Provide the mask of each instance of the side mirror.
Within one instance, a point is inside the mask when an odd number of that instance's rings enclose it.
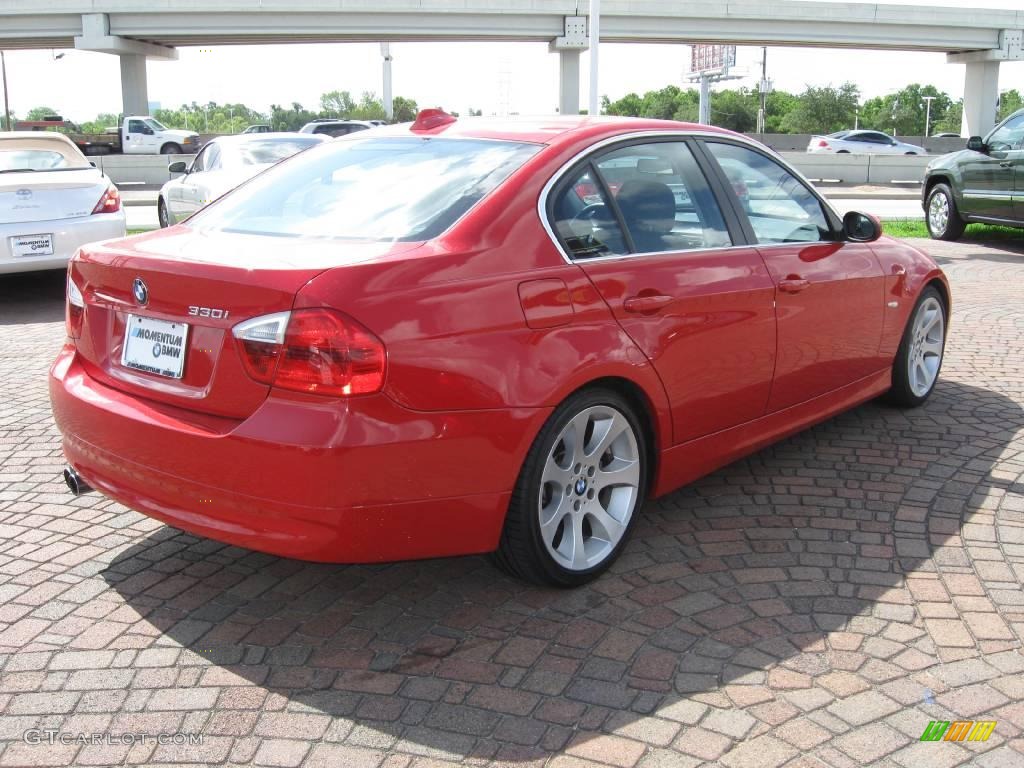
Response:
[[[848,211],[843,218],[843,234],[847,241],[868,243],[876,241],[881,237],[882,229],[879,220],[872,215],[855,211]]]
[[[168,171],[171,173],[187,173],[187,165],[185,161],[177,161],[169,164],[168,167]]]
[[[93,161],[89,161],[89,165],[94,168],[96,168],[97,167],[95,162]]]
[[[988,147],[980,136],[971,136],[968,140],[967,145],[967,149],[978,152],[987,153]]]

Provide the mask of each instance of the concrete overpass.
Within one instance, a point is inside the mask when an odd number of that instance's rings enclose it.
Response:
[[[146,58],[174,59],[177,46],[303,42],[372,41],[547,41],[561,59],[560,109],[565,114],[579,111],[579,56],[588,46],[586,0],[208,0],[204,3],[185,0],[0,0],[0,48],[72,48],[110,53],[121,57],[123,108],[127,114],[147,111]],[[964,130],[969,134],[982,134],[994,123],[1000,62],[1024,59],[1024,11],[780,0],[695,0],[602,0],[600,38],[607,42],[683,43],[716,42],[749,45],[830,47],[945,52],[949,62],[965,64]]]

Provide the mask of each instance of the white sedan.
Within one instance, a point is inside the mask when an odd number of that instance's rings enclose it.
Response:
[[[190,165],[183,161],[171,163],[168,168],[171,173],[184,174],[165,183],[160,191],[158,199],[158,217],[161,228],[171,226],[184,220],[203,207],[269,167],[312,146],[326,141],[329,137],[321,135],[301,135],[294,133],[250,133],[216,138],[207,143],[196,156]]]
[[[78,247],[86,243],[125,236],[126,231],[125,217],[118,190],[102,172],[93,167],[77,147],[62,134],[40,131],[0,132],[0,274],[63,268]]]
[[[922,146],[902,142],[884,133],[871,130],[847,130],[825,135],[811,136],[806,152],[820,153],[883,154],[924,155],[928,153]]]

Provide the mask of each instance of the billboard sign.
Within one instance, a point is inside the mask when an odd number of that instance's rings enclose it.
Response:
[[[736,45],[704,44],[693,44],[691,48],[691,62],[690,71],[695,74],[717,72],[727,72],[729,68],[735,65],[736,57]]]

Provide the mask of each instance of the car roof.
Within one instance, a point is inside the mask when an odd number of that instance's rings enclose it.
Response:
[[[48,131],[11,131],[9,132],[0,132],[0,147],[7,149],[25,148],[30,149],[41,149],[59,152],[70,161],[76,162],[76,167],[89,168],[89,162],[81,151],[72,141],[62,134]]]
[[[519,117],[478,117],[458,118],[451,122],[425,130],[414,130],[415,123],[404,123],[396,125],[376,127],[372,138],[406,136],[440,136],[451,138],[503,140],[554,145],[570,143],[583,138],[591,138],[596,141],[618,135],[641,131],[694,132],[734,135],[731,131],[713,126],[657,119],[607,116],[593,117],[581,116]],[[371,138],[357,134],[342,139]]]

